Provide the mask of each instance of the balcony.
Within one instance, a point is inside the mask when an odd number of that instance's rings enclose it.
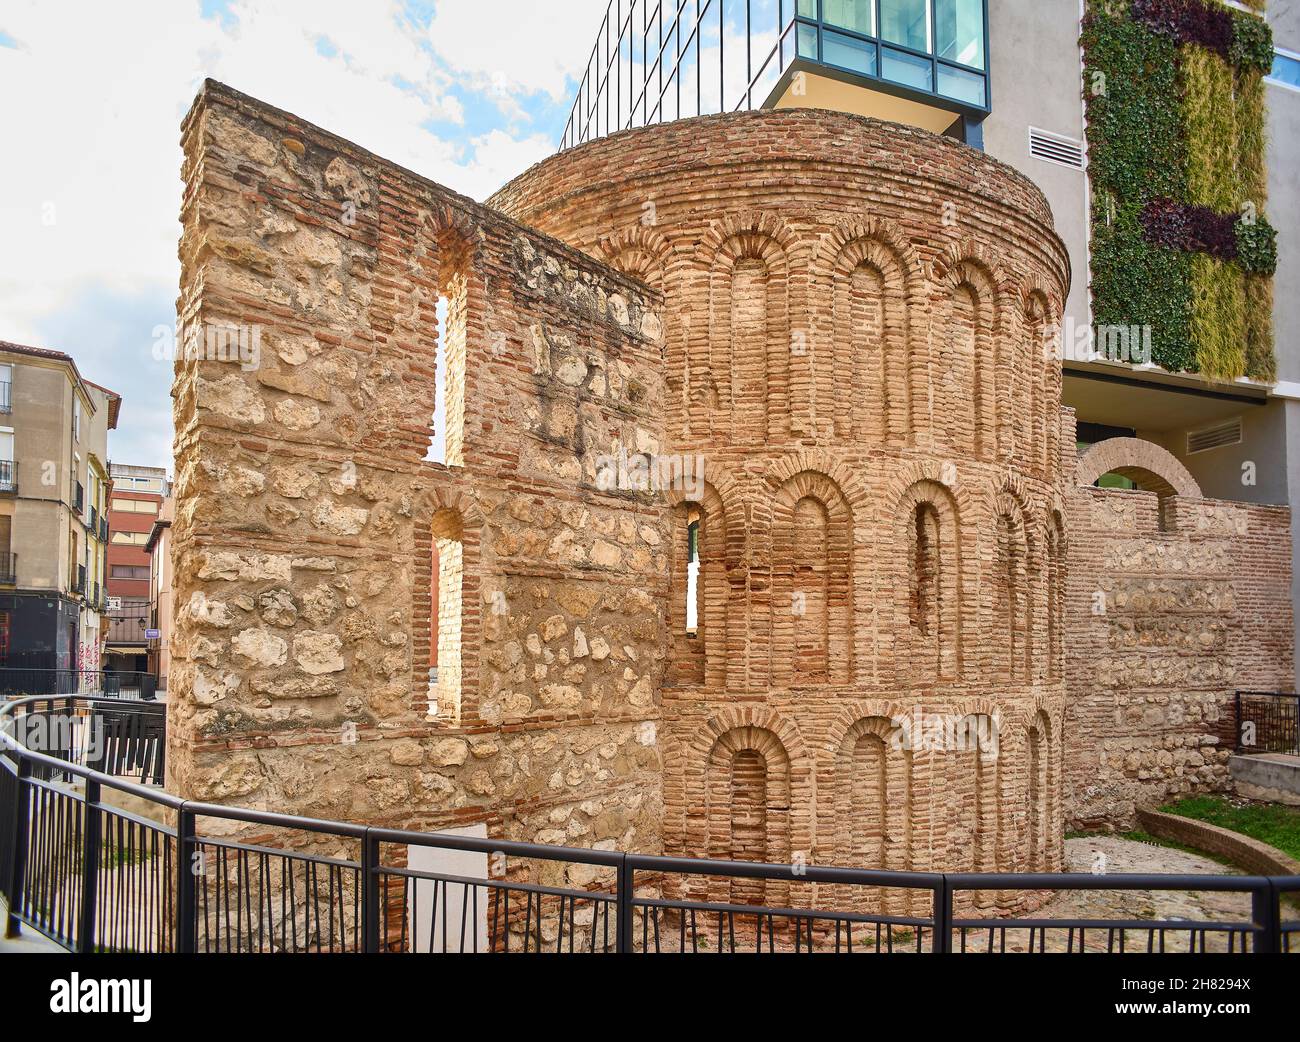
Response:
[[[9,460],[0,460],[0,493],[17,493],[17,465],[15,461]]]
[[[562,150],[620,130],[696,116],[753,109],[804,106],[827,108],[896,121],[955,136],[980,148],[979,122],[991,111],[988,72],[988,20],[985,0],[721,0],[682,8],[639,0],[611,2],[589,59],[560,146]]]
[[[74,487],[73,502],[72,506],[75,513],[79,515],[84,511],[84,487],[80,482],[76,482]]]
[[[92,536],[97,536],[99,529],[99,517],[97,508],[92,505],[90,509],[89,521],[86,527]]]
[[[75,594],[84,595],[86,591],[86,570],[85,566],[77,566],[74,574],[71,579],[70,587],[70,591]]]
[[[101,542],[107,543],[109,539],[109,526],[107,516],[102,516],[99,522],[99,538]]]
[[[16,585],[17,567],[17,555],[10,552],[0,552],[0,585]]]

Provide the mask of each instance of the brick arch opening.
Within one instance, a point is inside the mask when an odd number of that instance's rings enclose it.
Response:
[[[1155,493],[1162,499],[1175,496],[1201,498],[1202,493],[1198,483],[1182,463],[1167,450],[1152,442],[1137,438],[1114,438],[1094,444],[1079,460],[1076,471],[1078,485],[1091,486],[1105,474],[1114,473],[1129,478],[1141,489]]]
[[[697,434],[719,433],[719,427],[734,441],[761,441],[780,437],[789,430],[789,401],[788,392],[791,345],[788,292],[789,260],[785,247],[764,229],[737,230],[720,243],[710,263],[710,327],[693,335],[689,358],[693,384],[715,385],[719,407],[727,416],[710,416],[702,410],[708,403],[691,393],[690,430]]]
[[[1018,356],[1020,369],[1015,378],[1023,408],[1027,414],[1027,422],[1021,427],[1027,439],[1023,446],[1015,445],[1015,454],[1033,471],[1050,471],[1059,453],[1059,417],[1053,405],[1052,366],[1048,362],[1051,340],[1057,329],[1057,313],[1046,292],[1040,289],[1032,289],[1025,295],[1022,316],[1022,331],[1026,341],[1026,350]],[[1013,442],[1018,432],[1013,423],[1007,435]]]
[[[709,753],[706,795],[710,856],[726,860],[783,863],[790,859],[790,827],[791,793],[790,759],[785,747],[776,733],[755,725],[733,727],[718,736]],[[784,896],[789,886],[757,880],[734,879],[714,881],[714,887],[726,889],[726,898],[743,903],[756,903]]]
[[[938,311],[937,349],[931,363],[931,379],[937,440],[955,449],[968,451],[980,458],[990,458],[995,451],[997,438],[996,421],[997,367],[996,336],[998,329],[998,280],[989,268],[975,259],[960,259],[945,269],[940,286],[942,294]]]
[[[1064,650],[1062,641],[1067,548],[1063,515],[1059,510],[1053,510],[1047,519],[1045,543],[1047,598],[1046,672],[1049,680],[1058,680],[1062,674]]]
[[[772,682],[779,686],[848,682],[852,674],[852,513],[843,492],[830,476],[807,470],[784,481],[775,499],[772,523]]]
[[[898,606],[895,629],[899,649],[899,681],[923,685],[941,678],[956,678],[962,669],[962,571],[959,516],[955,499],[945,485],[924,479],[910,487],[899,502],[895,519],[899,529],[895,588]]]
[[[913,753],[896,723],[885,716],[861,718],[846,730],[836,750],[833,784],[833,856],[836,864],[849,867],[907,872],[912,866],[913,778]],[[855,910],[906,914],[906,893],[871,889],[855,891]]]
[[[1026,834],[1026,871],[1048,871],[1051,860],[1053,817],[1051,811],[1052,798],[1053,762],[1052,729],[1050,720],[1045,711],[1039,710],[1033,717],[1026,734],[1027,755],[1026,804],[1028,815]]]
[[[999,862],[998,844],[1002,833],[1001,764],[998,717],[985,711],[963,715],[956,725],[954,747],[949,753],[950,769],[956,774],[948,780],[957,798],[951,803],[953,818],[949,831],[951,865],[968,865],[971,871],[982,872],[994,871]]]
[[[844,244],[833,262],[831,291],[834,343],[834,364],[818,371],[818,397],[831,405],[835,437],[878,437],[900,444],[912,432],[910,373],[910,309],[906,262],[892,245],[870,237],[858,237]]]
[[[706,482],[699,500],[682,500],[673,505],[671,517],[671,570],[668,612],[671,643],[667,679],[673,686],[725,686],[727,679],[727,637],[731,584],[728,563],[730,545],[726,509],[717,488]]]
[[[1035,546],[1026,510],[1016,496],[1004,491],[995,498],[995,564],[992,575],[994,628],[992,638],[998,677],[1008,681],[1029,681],[1033,675],[1034,655],[1034,601],[1038,565]]]

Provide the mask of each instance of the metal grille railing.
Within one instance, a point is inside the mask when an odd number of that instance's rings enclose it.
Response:
[[[1240,753],[1276,753],[1300,755],[1300,694],[1286,693],[1238,691],[1235,695],[1235,750]]]
[[[88,951],[243,953],[306,952],[740,953],[823,952],[867,954],[1056,952],[1259,953],[1300,951],[1299,878],[1246,876],[915,873],[677,858],[385,829],[186,801],[93,768],[90,722],[106,710],[103,700],[79,698],[14,702],[0,710],[0,885],[7,902],[10,932],[25,924],[71,950]],[[1212,892],[1232,899],[1209,919],[1196,921],[1150,915],[1006,918],[994,909],[1069,891]],[[26,715],[54,724],[59,713],[82,723],[42,753],[27,745]],[[423,854],[438,852],[445,867],[431,868]]]

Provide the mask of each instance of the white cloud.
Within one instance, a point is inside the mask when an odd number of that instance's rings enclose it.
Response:
[[[472,87],[503,96],[515,92],[545,92],[556,103],[564,101],[570,90],[570,80],[579,80],[597,37],[609,0],[566,0],[561,4],[524,0],[439,0],[429,27],[429,39],[435,51],[454,69],[465,75]]]

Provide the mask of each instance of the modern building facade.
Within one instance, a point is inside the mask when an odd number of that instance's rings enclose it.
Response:
[[[154,557],[150,551],[150,536],[170,488],[166,469],[114,463],[111,472],[113,491],[109,506],[108,593],[111,600],[106,647],[106,668],[121,673],[149,673],[149,633],[152,623],[152,582]]]
[[[95,671],[100,668],[107,594],[105,583],[109,473],[107,458],[107,433],[117,425],[121,397],[82,378],[72,357],[61,352],[0,342],[0,665],[22,669]]]
[[[1285,504],[1300,501],[1300,241],[1300,188],[1296,152],[1300,131],[1300,13],[1295,4],[1209,0],[817,0],[728,0],[676,9],[637,0],[611,4],[592,50],[560,149],[625,129],[697,115],[748,109],[825,108],[908,124],[957,138],[1024,173],[1044,192],[1070,259],[1073,281],[1053,340],[1063,368],[1062,402],[1076,412],[1080,452],[1109,437],[1136,437],[1164,448],[1193,475],[1206,497],[1244,503]],[[1103,486],[1154,487],[1139,476],[1104,475]],[[958,225],[969,217],[954,200],[944,219]]]

